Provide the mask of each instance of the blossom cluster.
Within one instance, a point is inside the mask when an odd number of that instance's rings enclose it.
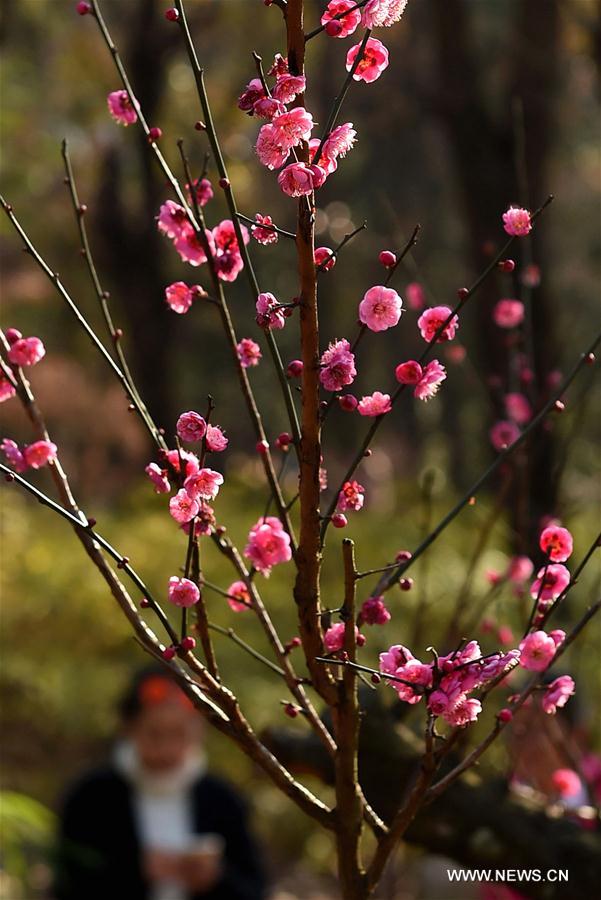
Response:
[[[157,221],[159,231],[171,240],[182,260],[195,267],[199,266],[207,262],[207,248],[211,256],[218,277],[225,282],[233,282],[244,267],[234,223],[229,219],[224,220],[212,229],[204,229],[204,245],[198,231],[194,228],[184,207],[172,200],[168,200],[161,206]],[[180,281],[166,288],[166,302],[177,312],[186,312],[190,307],[195,296],[207,295],[199,286],[195,285],[188,289],[189,293],[184,292],[185,284]],[[248,230],[243,224],[239,226],[245,245],[250,240]]]
[[[394,645],[380,655],[380,673],[390,676],[389,682],[401,700],[410,704],[416,704],[425,696],[427,708],[433,716],[440,717],[451,726],[464,726],[476,720],[482,708],[480,699],[470,696],[475,690],[510,671],[519,659],[519,651],[498,652],[483,657],[478,642],[472,639],[462,650],[437,658],[432,663],[424,663],[414,657],[410,650],[402,645]]]

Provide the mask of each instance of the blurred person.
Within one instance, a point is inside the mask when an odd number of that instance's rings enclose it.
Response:
[[[220,779],[207,773],[202,747],[202,719],[187,697],[163,669],[148,668],[137,674],[121,703],[121,733],[108,764],[84,775],[69,789],[62,809],[54,895],[57,900],[108,900],[112,897],[139,900],[258,900],[265,896],[265,880],[258,852],[248,828],[244,804],[234,790]]]

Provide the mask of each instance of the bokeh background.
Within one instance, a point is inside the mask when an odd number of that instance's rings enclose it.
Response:
[[[388,418],[360,480],[368,487],[368,508],[349,525],[362,568],[385,563],[401,548],[412,548],[492,458],[487,429],[502,414],[503,395],[515,386],[511,346],[492,323],[491,308],[500,297],[523,297],[530,305],[535,379],[529,389],[535,407],[542,405],[559,372],[569,369],[597,325],[600,254],[599,91],[601,4],[594,0],[411,0],[401,24],[379,36],[391,52],[391,65],[376,85],[353,85],[342,115],[358,129],[359,142],[319,194],[318,243],[332,247],[356,225],[368,224],[321,283],[320,313],[324,341],[354,334],[357,304],[366,288],[381,280],[378,251],[402,246],[418,221],[422,227],[419,244],[395,277],[401,296],[410,281],[423,284],[429,303],[454,303],[456,289],[472,282],[504,239],[499,217],[510,201],[536,208],[550,192],[556,197],[527,242],[519,242],[516,276],[495,274],[464,312],[458,342],[466,351],[462,362],[442,351],[450,375],[438,399],[425,406],[403,401]],[[170,432],[179,411],[203,407],[209,390],[230,440],[217,516],[239,543],[265,504],[266,490],[217,316],[209,305],[178,318],[164,305],[163,287],[174,280],[203,281],[205,273],[189,269],[157,231],[154,218],[169,193],[138,130],[118,128],[107,114],[105,95],[121,86],[94,23],[62,0],[6,0],[2,5],[2,189],[34,242],[99,331],[102,326],[82,258],[62,169],[60,141],[67,137],[94,253],[137,382],[156,420]],[[107,752],[116,724],[114,705],[131,670],[145,661],[116,606],[65,525],[6,485],[1,499],[3,518],[2,655],[4,895],[9,900],[43,893],[53,813],[65,781]],[[8,222],[2,222],[2,323],[42,337],[49,353],[31,380],[83,510],[97,518],[102,533],[129,556],[158,594],[182,561],[182,538],[142,475],[153,451],[118,386],[41,273],[24,254]],[[593,536],[599,497],[599,398],[594,369],[586,369],[569,395],[566,411],[539,431],[511,470],[492,481],[414,569],[415,590],[392,597],[388,642],[441,642],[458,599],[476,606],[488,591],[487,570],[504,570],[512,553],[533,553],[542,515],[557,515],[574,532],[578,559]],[[237,110],[236,97],[254,74],[252,49],[269,61],[284,48],[281,15],[258,0],[189,0],[189,14],[240,211],[269,213],[282,228],[293,228],[293,206],[253,155],[258,123]],[[179,174],[176,138],[183,137],[197,170],[207,149],[204,137],[193,129],[199,106],[178,28],[166,22],[161,0],[105,0],[103,8],[149,123],[163,128],[162,151]],[[249,792],[282,896],[328,896],[334,881],[330,838],[317,832],[222,739],[207,735],[213,764]],[[281,687],[225,638],[218,646],[223,668],[258,730],[280,720]],[[390,385],[394,365],[420,351],[415,312],[407,311],[398,329],[365,340],[359,356],[359,393]],[[321,36],[309,44],[307,105],[322,124],[342,80],[348,43]],[[598,631],[593,625],[569,659],[592,747],[598,739]],[[293,247],[281,239],[277,247],[251,247],[261,286],[287,301],[297,292]],[[336,484],[363,429],[355,417],[333,412],[324,440],[331,485]],[[268,356],[251,375],[272,438],[287,426]],[[289,571],[282,570],[267,583],[264,594],[285,639],[295,635]],[[227,290],[238,333],[259,339],[243,276]],[[253,624],[213,595],[211,617],[262,646]],[[507,589],[500,590],[490,614],[519,630],[527,607]],[[337,540],[331,538],[324,571],[324,603],[335,607],[341,586]],[[599,572],[591,565],[562,616],[572,622],[598,590]],[[2,406],[2,435],[28,441],[28,425],[16,399]],[[207,553],[207,575],[224,587],[233,579],[220,558]],[[285,360],[297,356],[295,320],[278,337]],[[483,763],[492,772],[507,772],[507,750],[499,743]],[[541,284],[531,290],[520,278],[529,260],[540,266]],[[228,215],[218,190],[207,211],[212,226]],[[308,29],[317,25],[324,0],[307,0]],[[478,535],[490,526],[489,538],[465,580]],[[372,636],[365,659],[373,664],[386,637]],[[291,465],[284,485],[292,497],[296,478]],[[34,480],[49,490],[46,472]]]

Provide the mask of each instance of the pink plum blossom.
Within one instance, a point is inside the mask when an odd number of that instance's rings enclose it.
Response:
[[[505,232],[512,236],[523,236],[528,234],[532,230],[531,213],[527,210],[522,208],[510,206],[507,211],[503,214],[503,225]]]
[[[190,522],[197,514],[199,510],[199,505],[197,501],[191,498],[187,490],[181,489],[169,500],[169,511],[173,519],[181,525]]]
[[[364,28],[385,27],[389,27],[399,21],[404,11],[407,4],[407,0],[368,0],[362,11],[361,18],[362,24]]]
[[[303,162],[298,162],[286,166],[278,176],[278,183],[282,191],[289,196],[296,197],[307,195],[318,189],[322,185],[325,180],[326,174],[323,169],[316,165],[309,165]]]
[[[160,208],[159,214],[157,218],[157,226],[160,232],[169,238],[173,240],[180,238],[186,230],[192,227],[190,223],[185,209],[180,205],[168,199]]]
[[[269,292],[260,293],[256,303],[257,323],[263,328],[280,330],[284,328],[285,320],[284,312],[275,296]]]
[[[520,664],[522,668],[532,671],[542,672],[551,664],[556,652],[556,645],[554,639],[541,630],[529,633],[519,644],[520,656]]]
[[[115,121],[122,125],[127,126],[137,121],[137,114],[126,90],[118,90],[108,94],[107,99],[107,103],[110,114]]]
[[[543,601],[553,601],[557,599],[569,585],[570,581],[570,574],[568,569],[562,564],[551,564],[538,570],[537,577],[531,587],[531,595],[533,599],[537,598]]]
[[[227,601],[231,609],[236,612],[242,612],[251,609],[251,601],[250,594],[246,585],[243,581],[239,580],[234,582],[228,587],[227,592],[228,596]]]
[[[328,653],[335,653],[343,649],[345,638],[345,624],[341,622],[331,625],[324,634],[324,644]],[[355,625],[355,638],[357,645],[361,646],[366,640]]]
[[[178,436],[182,441],[191,443],[200,441],[205,436],[207,428],[205,419],[198,413],[194,411],[189,411],[180,415],[177,421],[176,428]]]
[[[516,441],[520,435],[520,430],[514,422],[506,420],[500,420],[494,424],[490,430],[489,435],[492,446],[498,451],[504,450]]]
[[[389,63],[389,54],[387,49],[378,39],[369,37],[363,52],[362,57],[355,70],[352,78],[357,81],[363,81],[367,83],[371,83],[378,79]],[[360,43],[355,45],[348,51],[346,59],[346,70],[350,72],[362,45]]]
[[[188,496],[193,500],[213,500],[217,495],[220,488],[224,481],[223,476],[218,472],[209,468],[200,468],[197,472],[187,477],[184,482],[184,489]]]
[[[558,647],[565,641],[566,635],[565,631],[562,629],[555,629],[549,632],[549,636],[554,642],[556,647]]]
[[[300,94],[304,93],[306,86],[306,81],[305,76],[293,76],[287,73],[278,77],[272,92],[274,98],[284,104],[289,104]]]
[[[260,100],[266,96],[264,86],[259,78],[253,78],[246,86],[243,92],[238,99],[238,108],[243,111],[247,112],[249,115],[253,115],[253,108],[256,102]]]
[[[343,511],[351,510],[358,511],[363,508],[365,496],[365,489],[358,481],[346,481],[343,485],[338,498],[337,509]]]
[[[279,145],[284,150],[290,150],[304,140],[308,141],[314,126],[312,115],[301,106],[299,106],[274,118],[272,125],[276,129],[275,139]]]
[[[188,286],[185,282],[180,281],[168,285],[165,290],[165,299],[168,306],[175,312],[179,314],[185,314],[190,308],[194,300],[200,295],[205,293],[203,289],[197,285]]]
[[[425,305],[426,299],[425,291],[422,285],[417,282],[411,282],[406,286],[405,293],[409,308],[415,311],[421,311]]]
[[[200,266],[207,261],[207,255],[198,235],[189,223],[184,223],[179,234],[174,240],[174,246],[183,261],[188,263],[194,267]],[[215,250],[212,234],[209,230],[205,230],[205,235],[207,239],[211,255],[214,256]]]
[[[161,469],[157,463],[152,462],[145,467],[145,472],[154,485],[157,494],[170,492],[171,486],[165,469]]]
[[[447,377],[445,368],[440,364],[438,360],[431,360],[423,370],[422,376],[414,389],[414,396],[418,399],[426,401],[435,396],[442,382]]]
[[[17,473],[21,473],[27,470],[27,464],[24,456],[22,452],[15,441],[14,441],[5,437],[0,444],[0,448],[4,454],[7,460]]]
[[[252,236],[259,243],[265,245],[273,244],[278,242],[279,237],[278,232],[271,228],[260,227],[267,225],[273,225],[273,219],[268,215],[264,216],[256,212],[255,219],[257,225],[251,226],[250,231]]]
[[[555,526],[551,525],[543,530],[540,536],[539,543],[541,549],[553,563],[563,563],[569,558],[573,550],[573,539],[571,534],[565,527]]]
[[[351,352],[348,340],[343,339],[330,343],[328,349],[321,355],[319,379],[324,388],[329,391],[338,391],[352,383],[356,375],[355,360],[354,354]]]
[[[426,309],[419,318],[417,324],[423,339],[428,342],[432,342],[436,333],[443,325],[452,314],[452,310],[447,306],[438,306]],[[458,317],[455,315],[448,322],[437,338],[435,342],[440,343],[452,340],[455,336],[459,323]]]
[[[258,520],[249,532],[248,541],[244,553],[258,571],[268,578],[272,567],[277,564],[286,562],[291,559],[290,537],[284,529],[279,519],[268,515]]]
[[[24,459],[27,466],[34,469],[40,468],[55,460],[57,455],[57,446],[52,442],[45,440],[39,440],[24,447],[23,452]]]
[[[326,156],[322,147],[319,159],[315,159],[315,161],[327,176],[331,175],[338,168],[337,157],[331,156]],[[308,141],[310,158],[313,161],[321,146],[321,142],[319,138],[315,138]]]
[[[227,448],[229,441],[219,426],[208,424],[205,439],[205,443],[207,451],[212,452],[222,452]]]
[[[389,674],[394,674],[398,668],[405,665],[409,660],[414,659],[413,655],[409,649],[402,645],[393,645],[386,651],[380,654],[379,659],[379,668],[382,673]]]
[[[238,358],[243,368],[253,367],[258,365],[262,355],[259,345],[253,340],[249,338],[243,338],[237,345],[236,347]]]
[[[402,683],[398,681],[391,681],[390,684],[396,692],[399,699],[412,705],[418,703],[423,695],[423,691],[419,688],[427,688],[431,686],[432,682],[432,667],[419,661],[418,659],[411,658],[404,664],[400,666],[392,673],[395,677],[403,679]],[[410,682],[410,684],[404,684],[404,682]],[[410,685],[416,685],[415,689]]]
[[[528,399],[524,394],[517,392],[513,392],[506,395],[504,399],[506,413],[509,419],[520,425],[525,425],[532,417],[532,408]]]
[[[284,165],[289,154],[289,149],[284,149],[279,141],[280,136],[278,131],[273,124],[266,124],[261,127],[258,135],[255,149],[261,163],[271,170],[279,168]]]
[[[222,281],[233,282],[243,267],[243,262],[240,251],[234,223],[230,220],[224,220],[212,230],[212,237],[215,245],[214,262],[218,276]],[[247,227],[240,225],[244,244],[248,244],[250,238]]]
[[[214,196],[213,188],[210,179],[202,177],[194,182],[194,192],[196,200],[201,207],[204,207]],[[192,202],[192,191],[190,185],[186,185],[190,202]]]
[[[270,97],[265,97],[257,101],[253,107],[253,114],[260,118],[266,119],[269,121],[273,121],[274,117],[283,113],[286,111],[286,105],[272,96]]]
[[[16,389],[8,378],[2,373],[0,373],[0,403],[5,401],[13,397],[16,393]]]
[[[322,156],[329,160],[336,160],[340,157],[345,157],[355,143],[357,133],[351,122],[347,122],[335,127],[330,133],[323,144],[322,151]]]
[[[509,565],[507,575],[510,581],[517,585],[522,585],[531,577],[534,567],[532,560],[528,556],[520,555],[512,558]]]
[[[179,475],[181,468],[180,462],[183,461],[184,465],[185,475],[188,476],[198,471],[199,465],[198,457],[194,453],[181,449],[166,451],[165,458],[174,471]]]
[[[363,602],[359,615],[360,621],[368,625],[384,625],[391,619],[391,615],[384,602],[381,596],[370,597]]]
[[[523,322],[525,313],[524,309],[524,305],[521,301],[513,299],[502,299],[498,301],[493,310],[493,318],[496,325],[502,328],[509,329],[516,327]]]
[[[443,713],[443,717],[448,724],[453,727],[463,727],[471,723],[476,721],[478,716],[482,709],[480,700],[462,695],[458,700]]]
[[[8,351],[8,359],[13,365],[21,367],[33,366],[45,356],[46,351],[43,343],[38,337],[32,336],[33,337],[20,338],[13,342]]]
[[[334,35],[338,38],[345,38],[354,33],[361,20],[361,11],[356,8],[356,0],[330,0],[326,8],[321,17],[320,23],[324,25],[341,14],[347,13],[337,20],[341,27],[340,33]]]
[[[196,584],[187,578],[179,578],[173,575],[169,580],[168,597],[169,601],[175,605],[181,607],[191,607],[200,600],[200,592]]]
[[[392,409],[392,405],[390,395],[376,390],[373,394],[362,397],[358,404],[357,409],[360,415],[370,417],[375,417],[383,415],[387,413]]]
[[[545,713],[552,715],[556,713],[557,709],[565,706],[568,700],[575,692],[575,683],[571,676],[567,675],[557,677],[553,682],[551,682],[548,686],[542,699],[542,706]]]
[[[359,320],[374,332],[380,332],[397,325],[402,313],[402,299],[394,289],[379,285],[371,288],[367,291],[359,305]]]

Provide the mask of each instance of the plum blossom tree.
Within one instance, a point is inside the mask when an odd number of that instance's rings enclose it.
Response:
[[[567,631],[548,627],[600,543],[597,536],[572,569],[567,567],[574,550],[572,534],[555,519],[548,519],[540,533],[540,566],[529,590],[532,601],[521,641],[505,627],[498,630],[498,646],[484,653],[472,631],[455,646],[434,648],[397,643],[405,637],[386,605],[386,594],[396,586],[411,590],[408,571],[485,484],[562,404],[562,398],[583,367],[592,364],[600,336],[593,339],[546,402],[535,409],[522,394],[507,397],[507,419],[496,423],[489,438],[497,455],[465,494],[414,550],[362,570],[357,567],[354,543],[346,537],[334,551],[342,551],[340,602],[336,609],[324,609],[320,592],[321,568],[330,526],[341,529],[369,503],[368,491],[355,477],[386,417],[403,396],[433,403],[449,374],[434,354],[438,345],[454,342],[463,309],[490,275],[514,271],[509,249],[532,231],[551,198],[534,211],[511,205],[499,212],[499,229],[507,233],[496,255],[470,287],[458,290],[457,304],[426,307],[420,284],[412,284],[406,307],[391,281],[418,239],[418,225],[402,249],[381,251],[382,284],[366,285],[357,304],[358,332],[354,338],[320,334],[318,284],[360,229],[346,236],[336,248],[315,247],[315,213],[321,187],[334,176],[361,133],[352,122],[339,122],[346,95],[356,82],[362,91],[383,77],[389,61],[388,48],[371,30],[401,26],[407,0],[330,0],[314,30],[305,31],[303,0],[264,0],[281,11],[286,48],[266,71],[255,53],[256,72],[238,97],[238,108],[257,120],[256,155],[290,201],[291,230],[280,228],[264,210],[249,218],[240,212],[210,108],[204,72],[190,33],[183,0],[165,12],[166,27],[179,27],[196,84],[201,117],[194,128],[208,145],[218,184],[213,184],[206,169],[195,177],[182,141],[178,141],[183,177],[172,172],[161,151],[162,129],[148,124],[97,1],[77,3],[76,12],[93,22],[112,57],[120,84],[107,98],[109,113],[118,125],[140,127],[172,193],[157,212],[157,227],[202,285],[181,280],[165,286],[165,302],[176,315],[193,315],[199,303],[217,308],[244,404],[252,423],[269,493],[265,514],[248,526],[247,544],[239,549],[230,539],[214,505],[228,485],[219,469],[219,455],[228,449],[228,437],[213,419],[217,411],[210,395],[203,410],[182,411],[170,434],[155,424],[136,386],[93,259],[67,145],[63,144],[65,173],[83,251],[107,330],[108,343],[92,329],[62,281],[34,247],[8,202],[1,203],[31,259],[40,267],[112,371],[155,446],[146,470],[150,489],[183,533],[183,566],[155,590],[145,583],[131,561],[109,543],[78,505],[29,383],[29,369],[44,362],[43,340],[8,328],[2,335],[0,401],[18,396],[29,418],[35,441],[21,448],[7,436],[2,442],[4,476],[68,521],[146,650],[168,668],[204,717],[239,746],[292,802],[335,837],[341,894],[348,900],[363,900],[375,891],[389,858],[418,815],[460,779],[541,689],[543,711],[551,716],[568,702],[576,687],[571,676],[557,676],[545,689],[544,678],[601,606],[598,601]],[[219,593],[236,613],[254,615],[270,644],[271,658],[231,634],[243,651],[266,666],[288,691],[284,713],[303,720],[332,768],[335,802],[331,807],[307,787],[250,724],[220,667],[211,634],[220,630],[209,618],[208,592]],[[357,683],[368,674],[371,687],[421,711],[420,749],[396,810],[383,818],[368,800],[358,775],[359,739],[363,713]],[[391,328],[416,328],[426,344],[418,360],[400,360],[387,385],[364,387],[360,398],[347,391],[360,376],[359,346]],[[353,39],[331,112],[320,134],[305,101],[310,80],[304,61],[313,39]],[[252,239],[276,254],[280,240],[295,242],[297,265],[295,298],[285,302],[261,287],[251,256]],[[357,432],[366,431],[339,484],[328,486],[322,450],[322,429],[335,408],[355,417]],[[266,365],[270,356],[290,428],[270,444],[248,370]],[[298,636],[284,643],[263,598],[270,573],[278,565],[291,571],[291,598],[298,612]],[[256,334],[239,337],[228,302],[227,286],[244,278],[256,313]],[[519,329],[525,313],[520,300],[502,298],[493,310],[499,329]],[[519,556],[505,575],[491,576],[491,591],[504,578],[526,593],[535,561]],[[211,548],[230,562],[234,581],[224,589],[206,578]],[[298,494],[287,499],[277,471],[276,454],[293,461],[298,468]],[[293,327],[298,320],[299,358],[283,364],[275,332]],[[390,632],[391,647],[377,659],[369,658],[368,630],[383,627]],[[59,502],[23,476],[31,469],[48,468]],[[470,727],[488,707],[494,722],[483,738],[471,740]],[[211,198],[222,190],[229,218],[211,224]],[[508,691],[508,679],[517,667],[529,674],[521,689]],[[574,773],[557,770],[558,786],[571,791]],[[363,593],[364,579],[378,576],[373,588]],[[370,851],[363,840],[367,829],[374,835]],[[157,619],[160,637],[149,624],[151,614]],[[302,662],[293,662],[293,649],[302,650]],[[165,610],[177,606],[179,623]]]

